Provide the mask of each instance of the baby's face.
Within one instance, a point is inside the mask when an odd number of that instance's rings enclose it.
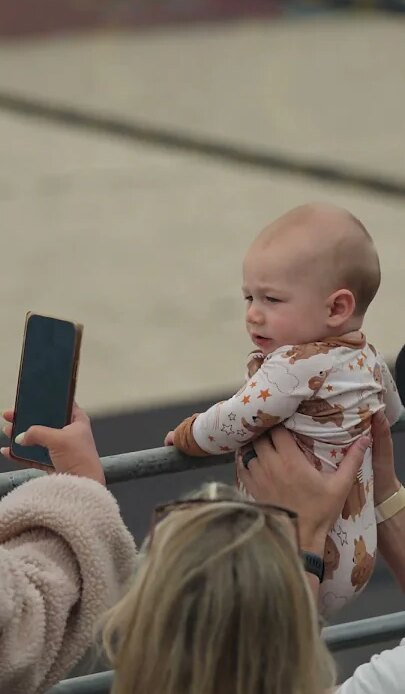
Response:
[[[304,266],[296,252],[285,244],[278,242],[265,245],[253,244],[245,259],[243,269],[243,292],[246,302],[246,322],[247,330],[253,342],[266,355],[285,345],[305,343],[323,339],[327,334],[328,307],[326,301],[327,295],[321,281],[317,282],[315,274],[308,269],[306,276]]]

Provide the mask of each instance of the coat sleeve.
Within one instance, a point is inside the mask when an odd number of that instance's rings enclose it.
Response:
[[[133,571],[135,559],[135,547],[131,536],[121,519],[116,501],[106,489],[92,480],[65,475],[53,475],[30,481],[7,495],[0,503],[0,690],[9,694],[39,694],[64,677],[85,652],[93,640],[95,625],[101,614],[119,598]]]
[[[190,417],[178,426],[174,433],[174,445],[188,455],[201,455],[219,454],[233,451],[259,436],[265,431],[282,422],[294,414],[302,400],[310,397],[317,392],[335,359],[331,354],[317,354],[308,358],[296,360],[290,359],[288,347],[284,347],[268,356],[257,371],[250,377],[243,389],[227,400],[216,404],[203,413]]]

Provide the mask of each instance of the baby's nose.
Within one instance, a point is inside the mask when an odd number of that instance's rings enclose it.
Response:
[[[250,323],[259,323],[263,322],[263,312],[256,306],[252,303],[249,308],[247,312],[247,318]]]

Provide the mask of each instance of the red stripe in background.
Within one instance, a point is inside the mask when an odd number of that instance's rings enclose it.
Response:
[[[296,10],[313,11],[330,9],[365,8],[364,0],[0,0],[0,37],[18,38],[28,35],[68,32],[85,29],[110,28],[140,28],[150,26],[179,23],[233,19],[253,17],[269,17]],[[369,0],[366,4],[367,8],[405,11],[405,0]]]
[[[133,28],[183,22],[202,21],[260,16],[270,16],[281,13],[283,3],[278,0],[0,0],[0,37],[22,37],[26,35],[73,31],[82,29],[105,28]]]

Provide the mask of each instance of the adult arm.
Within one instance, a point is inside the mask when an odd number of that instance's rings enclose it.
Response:
[[[381,413],[377,413],[372,420],[373,448],[374,496],[376,507],[401,489],[401,484],[396,475],[394,463],[393,447],[389,424],[387,418]],[[405,591],[405,507],[392,517],[378,524],[377,529],[378,548],[403,591]]]
[[[28,482],[7,495],[0,503],[0,691],[15,694],[42,692],[66,675],[91,643],[95,624],[101,613],[118,599],[133,570],[135,551],[133,541],[120,516],[118,506],[109,492],[100,484],[90,480],[67,475],[55,475]]]
[[[277,427],[272,433],[272,442],[265,436],[253,443],[257,457],[250,461],[247,469],[239,463],[238,475],[247,490],[258,502],[271,503],[289,508],[298,512],[301,550],[323,556],[326,536],[338,517],[359,470],[366,450],[370,443],[369,437],[362,437],[354,443],[334,474],[319,472],[309,465],[306,457],[296,444],[292,435],[282,427]],[[307,578],[316,597],[319,589],[319,579],[308,573]]]
[[[102,612],[118,599],[133,570],[135,557],[135,547],[131,536],[122,521],[116,501],[103,486],[104,476],[94,443],[88,418],[76,407],[74,421],[62,431],[33,426],[25,435],[23,443],[44,445],[49,449],[55,469],[70,474],[54,474],[31,481],[16,489],[0,501],[0,691],[10,694],[39,694],[63,677],[80,658],[92,641],[95,625]],[[9,423],[13,414],[10,410],[4,416]],[[6,433],[10,433],[10,425],[6,425]]]

